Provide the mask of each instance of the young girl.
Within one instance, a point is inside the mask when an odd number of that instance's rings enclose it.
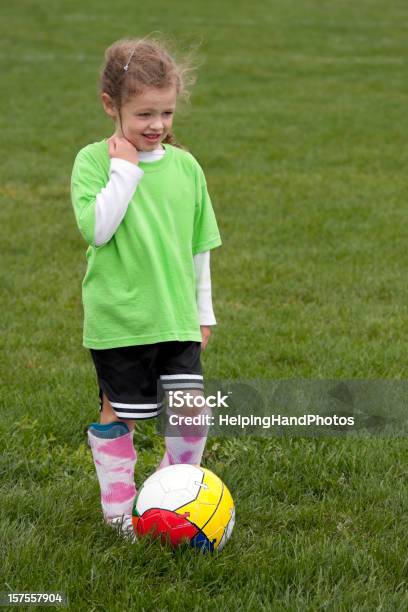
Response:
[[[164,406],[156,391],[158,379],[165,391],[180,389],[202,394],[203,384],[200,354],[207,344],[211,326],[216,323],[212,309],[209,251],[222,244],[202,168],[191,154],[175,142],[172,126],[177,100],[188,93],[186,85],[191,70],[187,63],[179,65],[159,40],[125,39],[116,42],[106,50],[100,81],[100,95],[104,110],[115,122],[115,131],[111,137],[85,146],[77,154],[72,171],[71,196],[78,227],[87,244],[87,269],[82,286],[84,313],[83,345],[90,350],[98,381],[100,404],[100,423],[92,423],[87,430],[100,487],[103,516],[107,522],[128,529],[135,495],[134,470],[137,457],[133,444],[134,421],[158,417]],[[166,451],[158,469],[174,463],[200,464],[206,440],[205,430],[198,435],[165,437]],[[196,414],[201,410],[185,408],[185,413]]]

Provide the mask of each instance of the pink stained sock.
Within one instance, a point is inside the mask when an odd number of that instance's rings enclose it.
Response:
[[[131,514],[134,498],[136,494],[136,489],[134,481],[134,469],[137,459],[137,454],[133,445],[133,431],[113,439],[105,439],[94,436],[88,429],[88,437],[92,452],[101,491],[101,502],[103,515],[106,521],[113,518]]]
[[[207,439],[208,430],[208,426],[203,420],[203,424],[193,425],[186,425],[182,422],[177,425],[169,427],[169,434],[171,431],[172,436],[165,436],[165,441],[166,449],[162,459],[156,471],[170,465],[179,464],[200,464]],[[208,407],[204,407],[201,413],[202,418],[206,415],[211,416],[211,411]],[[175,413],[168,409],[167,412],[168,418]]]

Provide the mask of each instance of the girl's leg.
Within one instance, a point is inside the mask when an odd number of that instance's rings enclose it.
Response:
[[[134,470],[137,459],[137,455],[133,445],[134,420],[118,419],[108,399],[103,394],[103,402],[100,417],[101,427],[97,425],[91,425],[88,430],[88,437],[93,456],[101,491],[101,501],[103,514],[106,521],[110,522],[116,518],[131,515],[136,490],[134,480]]]
[[[181,416],[200,416],[200,423],[196,425],[187,425],[180,419],[179,424],[172,426],[167,424],[168,435],[165,435],[165,441],[166,449],[162,460],[157,469],[161,469],[170,465],[183,463],[185,464],[200,465],[207,438],[209,424],[205,422],[211,417],[211,410],[206,406],[197,408],[184,405],[179,408],[167,409],[167,417],[174,415],[176,419]],[[196,396],[203,396],[202,390],[188,390],[188,394]]]
[[[126,424],[131,432],[134,428],[134,419],[122,419],[117,416],[113,409],[111,404],[105,394],[103,394],[103,398],[102,409],[100,413],[100,424],[107,424],[115,422],[122,422]]]

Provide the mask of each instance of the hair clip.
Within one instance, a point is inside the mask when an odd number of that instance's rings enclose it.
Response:
[[[130,62],[132,58],[134,53],[135,53],[136,47],[132,49],[132,51],[127,63],[123,68],[126,72],[128,70]]]

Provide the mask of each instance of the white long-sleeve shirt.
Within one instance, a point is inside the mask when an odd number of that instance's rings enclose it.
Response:
[[[95,224],[94,241],[96,246],[101,246],[110,240],[126,214],[127,208],[140,181],[144,174],[143,170],[134,163],[118,158],[110,158],[110,178],[107,184],[96,196],[95,211]],[[199,320],[200,325],[216,325],[216,320],[213,311],[211,289],[210,260],[210,251],[195,254],[194,260],[196,283],[196,297]],[[162,147],[149,152],[138,152],[140,161],[151,162],[159,159],[166,153]]]

